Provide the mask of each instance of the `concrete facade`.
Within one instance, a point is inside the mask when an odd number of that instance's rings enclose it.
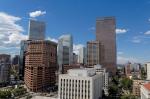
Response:
[[[59,99],[98,99],[102,97],[102,74],[96,74],[95,70],[90,68],[90,69],[88,68],[86,69],[72,69],[68,71],[68,74],[61,74],[59,77],[59,91],[58,95]]]
[[[67,74],[67,71],[70,69],[78,69],[82,66],[79,64],[73,64],[69,65],[63,65],[62,72],[63,74]]]
[[[140,96],[141,95],[140,90],[141,85],[146,81],[140,80],[133,80],[133,84],[132,91],[133,95],[138,96]]]
[[[103,82],[103,87],[102,85],[104,92],[105,93],[103,94],[108,95],[108,91],[109,81],[109,73],[105,71],[107,70],[104,68],[102,68],[102,66],[98,64],[96,65],[94,65],[94,69],[96,70],[96,73],[100,74],[98,73],[102,73],[103,77],[102,82],[103,80],[102,84]]]

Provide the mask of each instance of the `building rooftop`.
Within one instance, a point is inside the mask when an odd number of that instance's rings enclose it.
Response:
[[[150,90],[150,83],[147,83],[143,85],[149,92]]]
[[[87,77],[90,77],[95,75],[96,73],[96,71],[92,68],[82,68],[80,69],[72,69],[68,70],[68,75],[73,76]]]
[[[62,35],[58,38],[60,39],[64,38],[62,39],[67,38],[71,38],[73,36],[70,34],[66,34]]]
[[[97,16],[96,21],[109,20],[115,19],[115,17],[113,16],[109,16],[111,17],[98,17]]]
[[[93,66],[95,67],[93,68],[98,69],[102,69],[102,65],[98,64]]]

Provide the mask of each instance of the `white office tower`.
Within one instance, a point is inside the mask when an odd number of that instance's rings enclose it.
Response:
[[[79,48],[78,59],[78,63],[82,64],[86,64],[87,60],[87,52],[85,47],[83,46]]]
[[[58,44],[57,52],[58,58],[59,72],[62,72],[62,66],[68,64],[66,65],[74,63],[73,62],[73,40],[72,36],[68,34],[69,35],[61,35],[63,36],[59,37]]]
[[[147,64],[146,62],[147,74],[147,80],[150,80],[150,62],[148,62]]]
[[[102,79],[103,83],[103,87],[104,93],[106,95],[108,95],[108,91],[109,77],[109,73],[105,71],[107,70],[104,68],[102,68],[102,66],[98,64],[96,65],[94,65],[94,69],[97,71],[95,72],[99,74],[100,73],[104,74],[103,75],[103,81]]]
[[[102,74],[96,74],[96,71],[94,69],[90,68],[85,68],[81,69],[72,69],[68,70],[68,74],[60,74],[59,77],[59,90],[58,95],[59,99],[100,99],[102,96]]]

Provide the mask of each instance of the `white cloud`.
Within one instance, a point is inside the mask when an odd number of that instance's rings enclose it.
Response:
[[[141,43],[141,40],[139,39],[133,39],[132,42],[135,43]]]
[[[22,19],[19,17],[13,16],[3,12],[0,12],[0,47],[18,47],[19,45],[21,40],[23,40],[27,39],[27,35],[25,35],[21,32],[25,32],[24,31],[23,27],[16,23]]]
[[[123,34],[129,31],[127,30],[129,29],[124,29],[118,28],[116,30],[116,34]],[[92,27],[91,27],[87,30],[94,31],[96,28],[94,26]]]
[[[150,23],[150,18],[148,20]]]
[[[91,27],[87,30],[94,31],[96,28],[94,26],[92,27]]]
[[[144,33],[146,35],[150,35],[150,30]]]
[[[116,29],[116,34],[123,34],[127,32],[129,30],[125,29],[118,29],[120,28]]]
[[[138,63],[140,61],[137,59],[132,57],[128,57],[118,56],[117,59],[117,64],[126,64],[128,62],[134,63]]]
[[[150,36],[146,36],[149,35],[150,35],[150,31],[148,31],[144,33],[145,35],[142,34],[141,36],[141,34],[133,37],[131,41],[134,43],[141,43],[145,44],[149,42]]]
[[[82,44],[73,44],[73,52],[77,54],[79,53],[79,49],[82,47],[84,47],[84,45]]]
[[[116,53],[118,54],[119,55],[125,54],[124,53],[120,51]]]
[[[46,13],[46,11],[36,10],[38,11],[30,12],[29,15],[30,17],[34,18],[39,16],[47,14]]]
[[[46,39],[57,43],[58,43],[58,39],[53,38],[49,37]]]
[[[142,36],[135,36],[134,38],[133,36],[132,42],[135,43],[141,43],[143,41],[141,40],[145,38]]]

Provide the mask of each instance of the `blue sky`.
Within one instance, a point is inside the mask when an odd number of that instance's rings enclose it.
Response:
[[[42,15],[40,15],[35,19],[45,21],[47,26],[46,29],[46,38],[50,37],[52,39],[56,39],[60,36],[68,33],[73,35],[74,43],[77,49],[79,44],[86,45],[87,41],[95,39],[95,22],[97,17],[110,16],[116,16],[116,27],[121,32],[117,33],[117,45],[118,59],[119,63],[123,63],[129,60],[129,61],[142,62],[146,62],[150,60],[150,30],[150,0],[0,0],[0,27],[2,24],[3,29],[0,28],[0,42],[3,42],[0,46],[0,53],[7,53],[12,54],[19,53],[19,41],[27,37],[28,22],[30,17],[29,13],[37,11],[46,12]],[[11,34],[6,32],[6,25],[13,26],[18,31],[10,30]]]

